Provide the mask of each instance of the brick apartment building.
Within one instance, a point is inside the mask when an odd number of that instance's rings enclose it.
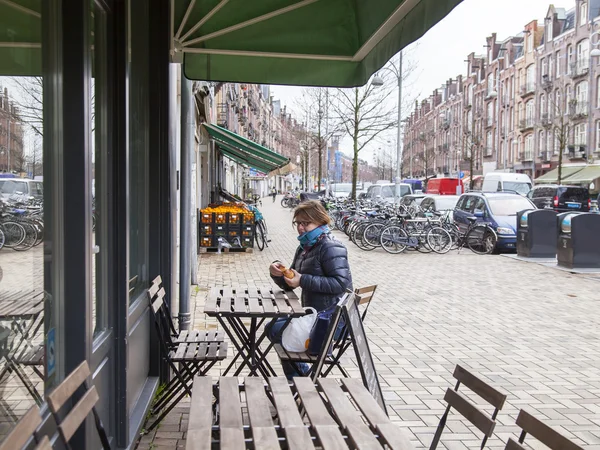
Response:
[[[8,88],[0,89],[0,172],[7,172],[15,171],[20,173],[27,171],[27,162],[24,154],[23,131],[23,124],[19,115],[19,111],[10,97]]]
[[[404,173],[418,177],[442,175],[456,175],[461,171],[468,173],[472,164],[474,175],[505,169],[538,177],[557,166],[559,153],[563,153],[563,163],[591,163],[600,161],[600,58],[591,56],[591,50],[600,46],[600,16],[600,0],[578,0],[571,11],[549,5],[543,24],[531,20],[520,33],[500,41],[494,33],[487,38],[485,55],[467,55],[467,73],[447,81],[428,98],[416,103],[414,110],[406,120],[403,161]],[[557,127],[562,115],[565,125],[565,145],[560,149]]]

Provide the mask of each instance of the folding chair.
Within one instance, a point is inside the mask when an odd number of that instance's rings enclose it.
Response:
[[[69,442],[78,429],[88,416],[90,412],[93,414],[95,425],[102,447],[106,450],[110,450],[111,448],[106,432],[95,406],[99,399],[95,386],[89,387],[87,381],[90,374],[88,363],[84,361],[49,395],[47,399],[50,410],[58,427],[59,436],[63,444],[67,450],[72,450]],[[69,407],[69,401],[75,393],[83,384],[85,392],[76,404],[67,412],[63,410]]]
[[[42,420],[38,406],[37,405],[30,408],[0,445],[0,450],[18,450],[28,448],[32,448],[33,443],[35,443],[35,431],[41,424]]]
[[[217,362],[225,359],[227,355],[227,344],[224,340],[224,333],[216,331],[194,330],[188,332],[176,333],[167,306],[163,300],[165,293],[164,288],[160,287],[161,280],[158,276],[153,282],[148,292],[151,313],[155,324],[163,357],[175,375],[165,386],[153,405],[151,411],[152,415],[160,414],[148,429],[150,431],[170,412],[185,395],[191,395],[194,375],[205,375]]]
[[[321,376],[326,377],[336,366],[344,377],[348,378],[349,374],[341,365],[341,359],[352,343],[348,330],[344,327],[341,332],[341,336],[334,344],[332,353],[326,356],[324,363],[327,367]],[[298,353],[286,351],[281,344],[276,344],[275,349],[279,357],[282,362],[288,362],[294,365],[302,363],[314,364],[321,355],[312,356],[305,352]],[[377,285],[374,285],[356,289],[353,293],[356,295],[358,304],[364,307],[360,320],[364,322],[370,303],[373,298]]]
[[[318,376],[323,376],[330,371],[323,372],[323,367],[332,363],[333,359],[332,355],[329,355],[329,350],[332,344],[342,313],[342,307],[354,293],[348,292],[342,298],[336,306],[334,314],[330,323],[324,340],[318,355],[311,355],[306,352],[290,352],[284,349],[281,344],[275,344],[274,347],[281,361],[289,363],[298,368],[298,363],[305,363],[312,364],[310,371],[305,375],[311,377],[314,381]]]
[[[551,450],[582,450],[582,448],[557,432],[524,410],[520,410],[516,423],[522,430],[518,443],[510,437],[504,450],[525,450],[523,443],[525,438],[528,433],[539,441]]]
[[[453,375],[457,382],[454,390],[448,388],[444,397],[448,405],[440,421],[429,450],[436,449],[445,426],[451,408],[453,408],[484,434],[481,446],[483,450],[488,438],[492,436],[496,424],[495,420],[498,413],[504,405],[507,396],[498,391],[481,380],[457,364]],[[495,408],[491,418],[481,411],[466,398],[457,391],[461,383],[470,389]]]

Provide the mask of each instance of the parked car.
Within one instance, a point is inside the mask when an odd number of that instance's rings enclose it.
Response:
[[[442,195],[438,196],[427,196],[422,200],[420,205],[422,210],[425,212],[438,212],[442,213],[448,211],[453,211],[455,208],[460,197],[461,196],[455,195]]]
[[[592,200],[588,188],[577,186],[553,185],[536,185],[526,196],[539,208],[547,208],[552,209],[558,212],[574,211],[583,212],[590,212]]]
[[[385,184],[375,184],[370,186],[367,191],[367,197],[372,200],[382,200],[389,203],[393,203],[395,198],[395,194],[396,184],[392,183],[387,183]],[[413,193],[412,188],[410,184],[401,183],[399,184],[400,190],[400,198]]]
[[[409,184],[411,185],[413,192],[418,193],[417,191],[421,191],[421,193],[423,189],[423,185],[421,180],[415,179],[406,179],[402,180],[402,183]]]
[[[482,192],[500,192],[504,191],[516,193],[522,195],[526,195],[531,189],[533,184],[529,176],[525,174],[501,172],[490,172],[485,175],[482,186]]]
[[[462,180],[455,178],[434,178],[427,181],[426,193],[436,195],[457,195],[457,187],[460,186],[460,193],[464,193],[464,188]]]
[[[7,178],[5,179],[0,179],[0,196],[4,199],[15,199],[21,201],[27,201],[31,196],[37,200],[43,200],[43,182],[29,179],[19,178]]]
[[[338,198],[344,197],[348,197],[351,193],[352,189],[352,183],[334,183],[330,185],[329,190],[332,196]]]
[[[497,250],[516,250],[517,212],[529,209],[538,209],[529,199],[518,194],[504,192],[494,193],[479,193],[473,192],[461,195],[454,210],[454,220],[462,232],[465,233],[469,225],[469,217],[476,216],[478,221],[488,223],[496,232],[498,236]]]
[[[400,204],[401,204],[408,207],[414,204],[415,205],[420,205],[422,201],[426,196],[425,194],[408,194],[404,196],[403,196],[400,202]]]

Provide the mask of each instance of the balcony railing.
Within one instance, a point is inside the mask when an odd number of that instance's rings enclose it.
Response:
[[[519,157],[520,160],[523,161],[533,161],[534,157],[533,152],[531,151],[522,151],[524,152],[520,152]]]
[[[573,78],[585,75],[589,73],[589,61],[587,58],[583,58],[571,63],[570,64],[570,76]]]
[[[569,101],[569,113],[574,119],[583,118],[588,116],[589,108],[589,103],[586,101],[574,100]]]
[[[485,157],[489,157],[493,156],[493,148],[491,147],[485,147],[484,150],[484,155]]]
[[[527,117],[529,118],[521,119],[519,122],[519,128],[522,132],[523,131],[534,127],[534,121],[533,117]]]
[[[570,145],[567,147],[568,151],[568,155],[569,159],[573,160],[578,159],[585,159],[586,157],[586,153],[587,145],[576,144],[574,145]]]
[[[552,89],[553,85],[553,81],[551,75],[547,74],[542,76],[542,80],[541,85],[542,89],[547,90],[548,90]]]
[[[547,162],[551,161],[552,156],[552,152],[548,151],[541,151],[539,154],[539,159],[543,162]]]
[[[550,117],[549,113],[542,113],[541,116],[540,120],[541,124],[543,127],[547,127],[552,125],[552,121]]]
[[[523,97],[534,93],[535,91],[535,83],[531,82],[528,82],[520,86],[520,93],[521,97]]]
[[[486,120],[486,127],[492,127],[494,124],[494,117],[492,116],[488,116]]]

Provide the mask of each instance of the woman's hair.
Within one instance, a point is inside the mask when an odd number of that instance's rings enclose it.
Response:
[[[302,221],[314,223],[320,226],[325,225],[330,225],[331,220],[327,212],[321,203],[316,200],[310,200],[300,203],[295,209],[293,219],[295,221]]]

